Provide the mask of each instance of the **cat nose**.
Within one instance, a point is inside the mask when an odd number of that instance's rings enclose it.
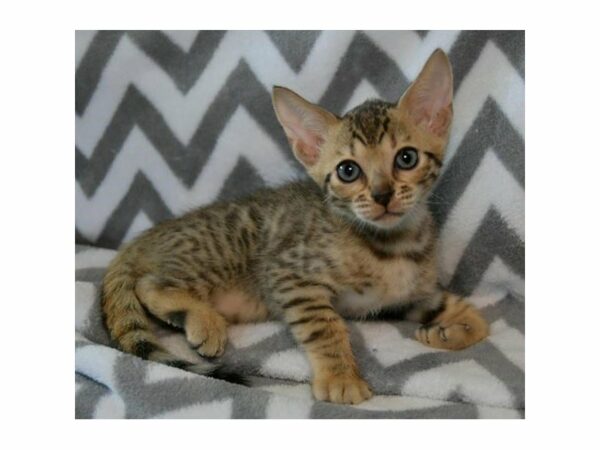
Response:
[[[386,207],[395,192],[391,191],[388,191],[386,192],[376,193],[372,193],[372,197],[375,202]]]

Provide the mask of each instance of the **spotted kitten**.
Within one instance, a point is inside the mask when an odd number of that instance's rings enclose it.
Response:
[[[151,316],[184,330],[189,344],[205,357],[221,356],[226,346],[227,324],[262,321],[275,318],[284,320],[306,352],[313,371],[312,391],[317,399],[340,403],[358,403],[372,397],[368,386],[360,375],[351,349],[347,327],[342,317],[359,319],[386,310],[403,310],[407,319],[423,323],[416,333],[418,341],[435,348],[457,350],[471,345],[488,336],[488,325],[477,310],[463,299],[442,290],[437,283],[435,254],[436,232],[426,205],[427,195],[440,172],[452,116],[452,75],[449,60],[442,50],[434,51],[416,80],[396,104],[372,100],[339,117],[307,101],[286,88],[276,87],[273,91],[274,109],[297,158],[305,167],[312,180],[261,191],[241,201],[214,204],[156,226],[122,249],[109,267],[103,283],[103,311],[112,337],[125,352],[213,376],[228,377],[209,362],[193,364],[167,353],[150,329]]]

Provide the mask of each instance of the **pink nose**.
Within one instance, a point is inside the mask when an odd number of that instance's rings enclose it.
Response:
[[[386,191],[388,192],[378,193],[372,193],[372,197],[375,202],[386,207],[394,193],[393,191]]]

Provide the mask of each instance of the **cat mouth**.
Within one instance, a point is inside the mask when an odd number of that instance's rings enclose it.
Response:
[[[375,222],[382,221],[390,221],[391,219],[398,218],[404,215],[403,214],[403,213],[394,212],[385,210],[383,213],[376,217],[372,219],[371,220]]]
[[[386,210],[373,217],[366,214],[361,214],[361,212],[355,212],[354,217],[359,219],[361,221],[377,228],[381,228],[386,229],[395,227],[401,220],[405,216],[405,212],[397,212]]]
[[[375,217],[367,220],[370,223],[378,228],[386,229],[395,227],[399,223],[404,215],[403,213],[387,211],[384,212]]]

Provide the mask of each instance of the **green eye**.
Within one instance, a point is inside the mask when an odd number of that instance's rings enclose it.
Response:
[[[357,163],[351,160],[347,160],[338,164],[337,169],[337,174],[340,180],[344,182],[349,183],[355,181],[360,176],[361,170]]]
[[[395,163],[396,167],[402,170],[409,170],[414,168],[417,164],[419,159],[418,156],[418,152],[415,148],[411,147],[405,147],[398,151],[395,159]]]

